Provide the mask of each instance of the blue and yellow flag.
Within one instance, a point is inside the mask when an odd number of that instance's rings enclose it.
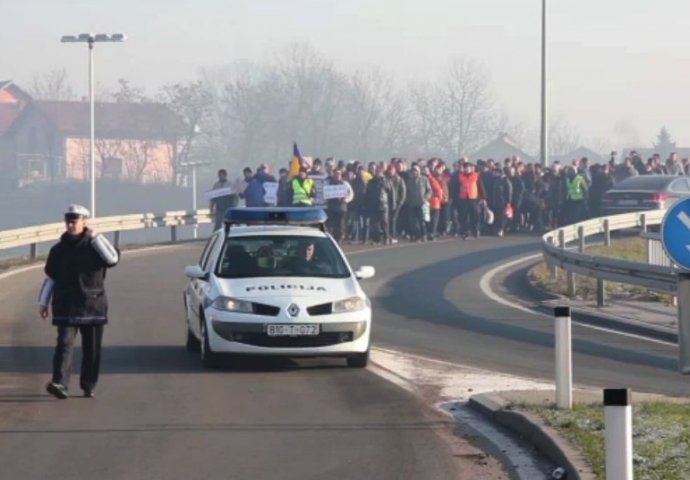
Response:
[[[299,171],[303,164],[303,159],[296,143],[297,142],[293,142],[293,155],[292,159],[290,163],[290,171],[289,173],[290,179],[299,175]]]

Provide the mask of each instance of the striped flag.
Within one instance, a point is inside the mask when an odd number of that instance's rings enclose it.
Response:
[[[299,175],[299,171],[303,163],[303,159],[300,152],[296,142],[293,142],[293,155],[292,159],[290,163],[290,171],[289,173],[290,179]]]

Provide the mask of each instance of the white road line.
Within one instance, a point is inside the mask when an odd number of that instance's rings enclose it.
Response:
[[[0,280],[1,280],[32,270],[39,268],[44,267],[44,263],[40,263],[28,266],[16,269],[0,274]]]
[[[542,256],[542,253],[523,257],[518,259],[498,266],[485,273],[480,280],[480,288],[487,297],[496,302],[520,311],[537,316],[552,319],[553,317],[549,315],[529,308],[506,299],[497,294],[491,287],[491,282],[497,274],[518,264],[524,263]],[[664,345],[674,346],[678,344],[635,334],[592,325],[575,321],[572,324],[585,328],[627,337]]]
[[[518,259],[498,266],[488,271],[481,277],[479,285],[483,293],[492,300],[496,302],[521,311],[532,314],[545,317],[550,317],[547,315],[533,310],[505,299],[494,292],[490,285],[495,275],[518,264],[524,263],[543,256],[539,253]]]

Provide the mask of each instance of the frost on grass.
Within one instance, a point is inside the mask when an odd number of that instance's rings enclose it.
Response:
[[[663,480],[688,480],[690,470],[690,405],[664,402],[647,402],[633,406],[633,460],[636,479]],[[605,456],[604,435],[605,431],[604,408],[600,405],[585,405],[575,404],[572,411],[521,406],[540,416],[546,424],[557,430],[561,435],[580,449],[591,464],[598,478],[605,478]]]

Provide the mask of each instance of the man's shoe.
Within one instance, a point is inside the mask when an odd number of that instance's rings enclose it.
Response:
[[[55,397],[59,399],[66,399],[69,397],[67,389],[63,384],[52,382],[46,385],[46,391]]]
[[[93,398],[95,397],[95,393],[94,390],[84,390],[84,397],[87,398]]]

